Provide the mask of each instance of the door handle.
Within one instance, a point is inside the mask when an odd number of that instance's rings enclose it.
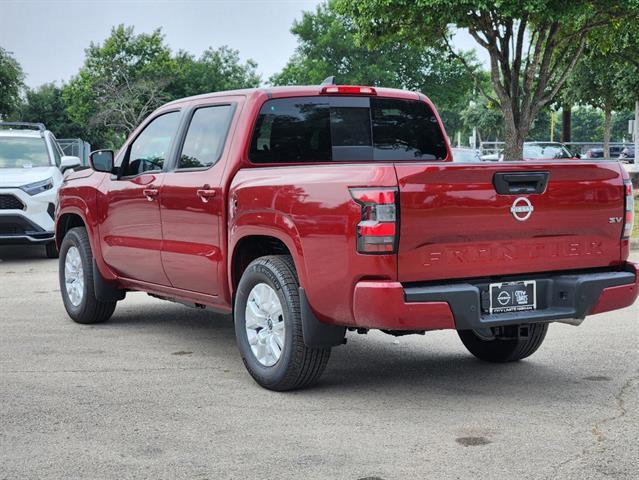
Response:
[[[209,199],[215,196],[215,190],[211,189],[204,188],[202,189],[198,189],[196,193],[203,203],[208,203]]]
[[[143,193],[147,200],[149,201],[153,201],[159,194],[159,190],[155,188],[145,188],[144,190],[143,188]]]

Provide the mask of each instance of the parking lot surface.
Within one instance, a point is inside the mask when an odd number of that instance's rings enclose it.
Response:
[[[636,479],[639,465],[639,302],[625,310],[587,319],[581,327],[552,324],[545,342],[535,355],[517,364],[494,365],[479,362],[465,350],[454,331],[396,338],[375,332],[365,335],[348,334],[348,345],[334,349],[327,371],[317,387],[294,393],[273,393],[258,387],[245,371],[235,346],[232,319],[133,293],[119,304],[111,321],[90,327],[72,323],[63,309],[57,279],[57,260],[47,260],[40,248],[0,248],[0,479],[69,478],[73,479],[178,478],[199,479],[340,479],[601,478]]]

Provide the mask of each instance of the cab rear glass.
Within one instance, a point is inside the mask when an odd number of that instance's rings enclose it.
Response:
[[[312,163],[335,162],[377,161],[426,161],[443,160],[447,153],[445,140],[434,113],[425,102],[398,99],[369,97],[337,97],[303,97],[268,100],[261,109],[254,128],[249,155],[250,160],[255,163]]]

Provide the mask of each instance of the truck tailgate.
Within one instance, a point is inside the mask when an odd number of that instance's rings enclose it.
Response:
[[[622,234],[624,210],[623,181],[618,162],[508,162],[472,164],[395,163],[400,193],[400,234],[398,256],[398,280],[404,282],[466,278],[609,266],[621,263],[620,239]]]

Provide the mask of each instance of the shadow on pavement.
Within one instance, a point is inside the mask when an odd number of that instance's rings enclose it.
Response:
[[[401,391],[409,390],[426,394],[439,393],[445,395],[462,393],[484,395],[488,392],[506,397],[520,395],[524,390],[536,396],[541,392],[560,389],[583,388],[571,373],[559,369],[544,361],[543,347],[531,359],[509,364],[491,364],[477,360],[464,349],[455,332],[445,333],[444,345],[436,343],[444,337],[434,338],[416,336],[400,338],[400,345],[393,343],[393,337],[377,334],[362,336],[349,332],[347,345],[334,348],[326,371],[317,387],[296,394],[338,393],[345,394],[365,388],[391,392],[396,388]],[[155,304],[119,306],[111,320],[100,327],[106,329],[115,328],[123,330],[139,327],[152,329],[154,334],[178,339],[184,351],[200,350],[203,343],[211,354],[210,362],[216,362],[215,355],[227,354],[231,346],[235,353],[235,334],[232,317],[159,302]]]
[[[3,263],[14,263],[26,260],[46,260],[52,262],[57,262],[57,259],[47,259],[45,251],[45,247],[40,245],[0,245],[0,261]]]

